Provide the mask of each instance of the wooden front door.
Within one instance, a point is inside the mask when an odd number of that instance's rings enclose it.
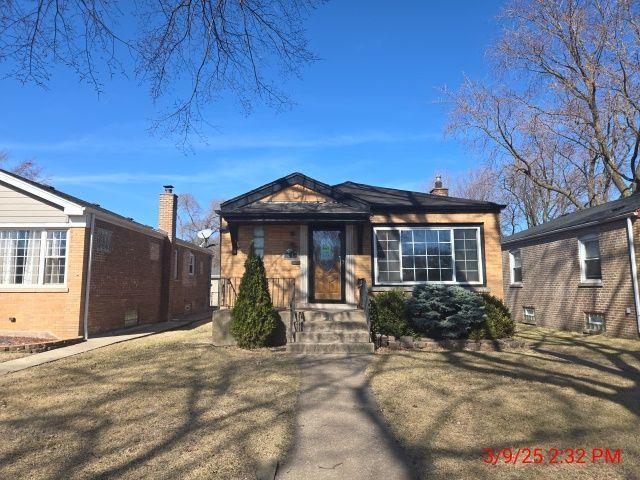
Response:
[[[310,247],[310,270],[309,283],[310,301],[318,303],[340,303],[345,301],[345,235],[344,228],[338,227],[311,227],[309,243]]]

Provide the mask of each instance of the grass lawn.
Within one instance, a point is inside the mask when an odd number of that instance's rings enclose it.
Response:
[[[210,338],[211,324],[165,333],[119,344],[5,376],[0,379],[0,478],[66,478],[179,478],[254,479],[258,465],[284,457],[293,436],[293,420],[298,388],[298,368],[289,356],[264,350],[249,352],[234,348],[215,348],[205,344]]]
[[[532,343],[533,349],[505,352],[396,352],[377,355],[368,370],[370,383],[380,408],[394,434],[406,448],[422,478],[518,478],[591,479],[640,478],[640,341],[582,335],[522,326],[517,335]],[[505,464],[502,457],[498,465],[483,464],[484,448],[507,449],[540,447],[545,456],[545,464]],[[548,464],[550,449],[581,448],[588,449],[584,464]],[[593,447],[622,449],[622,462],[616,465],[591,464]],[[555,460],[570,460],[569,455],[561,454]]]
[[[0,353],[0,363],[15,359],[24,357],[30,355],[30,353],[22,352],[7,352],[3,351],[1,352]]]

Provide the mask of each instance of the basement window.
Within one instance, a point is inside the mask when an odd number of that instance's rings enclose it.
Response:
[[[605,331],[605,322],[604,315],[600,313],[591,313],[587,312],[586,315],[586,331],[592,333],[600,333]]]
[[[536,324],[535,313],[535,308],[533,307],[523,307],[523,323],[534,325]]]

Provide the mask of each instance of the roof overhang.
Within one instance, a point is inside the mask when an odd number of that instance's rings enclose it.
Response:
[[[55,190],[51,190],[33,185],[33,184],[16,177],[0,171],[0,183],[3,183],[30,196],[41,200],[62,210],[67,215],[72,216],[83,215],[85,212],[85,207],[56,195]]]
[[[504,238],[501,243],[502,246],[512,246],[517,244],[565,232],[567,232],[609,223],[627,218],[636,218],[640,215],[638,211],[633,211],[631,212],[627,212],[623,214],[613,216],[603,220],[587,222],[556,229],[513,239],[509,237]]]

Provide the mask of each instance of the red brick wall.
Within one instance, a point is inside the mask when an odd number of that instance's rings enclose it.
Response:
[[[190,249],[180,244],[174,244],[170,252],[169,273],[169,300],[168,311],[171,318],[191,313],[200,313],[210,309],[209,302],[211,267],[211,256],[194,249]],[[189,276],[187,261],[187,254],[190,250],[195,256],[195,275]],[[178,258],[177,280],[175,276],[175,260],[176,250]]]
[[[83,312],[81,307],[85,281],[84,258],[87,251],[88,237],[89,230],[84,228],[69,228],[68,233],[68,244],[67,285],[45,289],[36,287],[30,288],[25,288],[15,291],[4,290],[0,291],[0,330],[49,333],[60,338],[70,338],[82,335],[82,324]],[[16,322],[9,322],[10,317],[16,318]]]
[[[594,227],[550,236],[541,240],[523,242],[515,245],[503,246],[503,275],[506,304],[511,310],[516,321],[521,322],[523,318],[523,307],[534,307],[537,325],[583,332],[586,323],[585,312],[604,313],[607,335],[637,338],[638,336],[625,220]],[[580,282],[579,245],[578,237],[595,233],[599,234],[602,270],[602,286],[582,286]],[[521,249],[523,272],[523,282],[520,288],[510,285],[509,249]],[[628,307],[632,313],[625,313]],[[636,243],[639,237],[636,233]]]
[[[89,313],[89,333],[93,334],[125,327],[125,313],[137,312],[139,324],[153,323],[163,320],[161,306],[162,278],[162,248],[165,241],[145,234],[109,223],[96,220],[95,225]]]

